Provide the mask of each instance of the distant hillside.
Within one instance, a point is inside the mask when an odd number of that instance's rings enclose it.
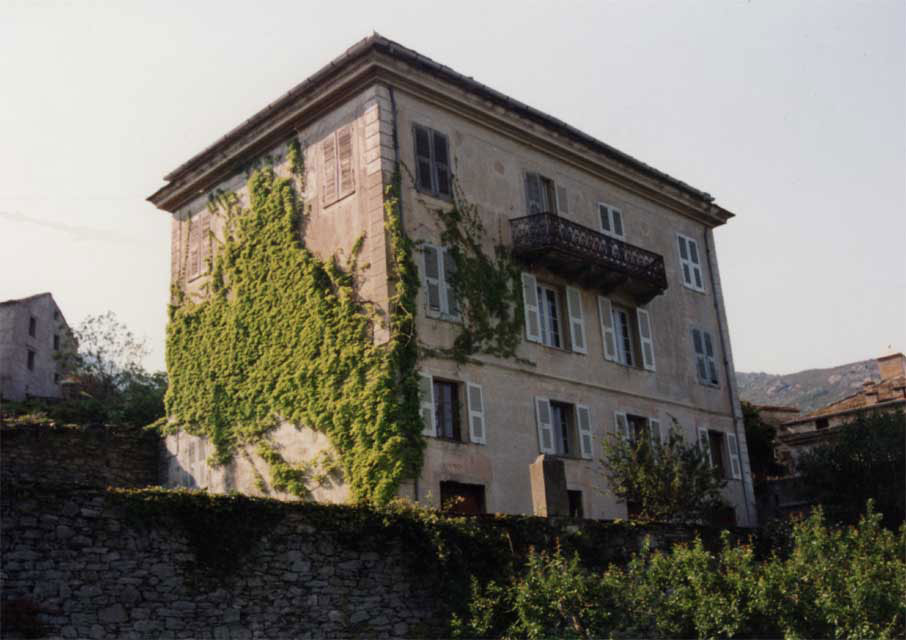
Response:
[[[778,375],[758,372],[754,373],[737,372],[736,376],[741,399],[756,404],[796,407],[805,412],[819,408],[857,392],[866,379],[878,381],[880,377],[877,360],[868,360],[826,369],[813,369],[785,375]]]

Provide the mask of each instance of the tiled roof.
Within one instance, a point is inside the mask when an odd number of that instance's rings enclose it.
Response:
[[[902,375],[877,382],[866,382],[861,391],[808,414],[784,422],[784,426],[799,424],[813,421],[819,418],[826,417],[868,409],[878,405],[902,402],[906,405],[906,375]]]

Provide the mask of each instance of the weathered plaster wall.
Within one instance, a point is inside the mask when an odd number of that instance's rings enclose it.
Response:
[[[588,355],[522,341],[516,355],[535,364],[531,365],[479,355],[480,365],[458,365],[448,360],[429,358],[420,363],[422,369],[438,377],[483,385],[488,445],[429,440],[424,470],[419,482],[419,498],[436,504],[442,479],[485,485],[489,511],[531,513],[529,466],[539,452],[533,397],[538,396],[590,407],[595,437],[593,461],[566,459],[568,489],[582,491],[586,516],[606,518],[626,517],[626,507],[607,492],[599,462],[603,437],[614,432],[614,412],[619,411],[658,418],[665,427],[676,421],[689,443],[696,442],[697,427],[738,434],[745,489],[741,480],[728,480],[726,496],[736,507],[738,522],[754,524],[754,509],[745,509],[744,494],[752,501],[745,435],[737,429],[738,401],[728,387],[733,369],[715,256],[708,264],[705,249],[712,236],[705,226],[615,184],[603,180],[500,131],[469,120],[401,90],[396,93],[401,160],[411,171],[414,166],[413,124],[428,126],[449,136],[451,168],[467,201],[477,206],[487,233],[484,250],[491,254],[496,243],[510,244],[510,219],[526,215],[524,172],[539,172],[568,188],[569,219],[598,231],[598,201],[621,208],[626,241],[664,256],[669,289],[647,305],[652,321],[657,369],[656,373],[605,361],[595,291],[581,291]],[[404,179],[403,197],[406,230],[413,239],[439,244],[442,227],[434,211],[451,204],[416,191],[411,180]],[[697,381],[691,335],[692,326],[709,331],[714,338],[721,386],[706,386]],[[707,290],[703,293],[683,287],[678,257],[677,232],[698,240]],[[419,298],[418,329],[420,342],[434,346],[450,346],[461,327],[458,323],[427,317],[424,294]],[[575,284],[541,269],[532,269],[538,279],[561,287]],[[633,308],[636,304],[616,293],[610,297]],[[728,348],[720,350],[721,336]]]

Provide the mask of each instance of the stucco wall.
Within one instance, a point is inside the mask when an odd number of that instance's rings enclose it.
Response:
[[[51,398],[61,397],[61,388],[54,375],[60,372],[54,351],[54,335],[59,335],[62,344],[66,337],[67,327],[57,306],[49,293],[5,304],[0,305],[0,398],[19,401],[28,396]],[[33,370],[28,368],[28,350],[35,352]],[[33,316],[36,320],[35,335],[29,335],[29,321]]]

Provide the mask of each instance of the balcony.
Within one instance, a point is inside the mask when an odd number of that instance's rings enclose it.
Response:
[[[639,304],[644,304],[665,291],[668,287],[663,256],[610,237],[551,213],[539,213],[511,220],[514,256],[529,264],[537,264],[586,288],[599,290],[606,295],[618,289],[627,293]]]

